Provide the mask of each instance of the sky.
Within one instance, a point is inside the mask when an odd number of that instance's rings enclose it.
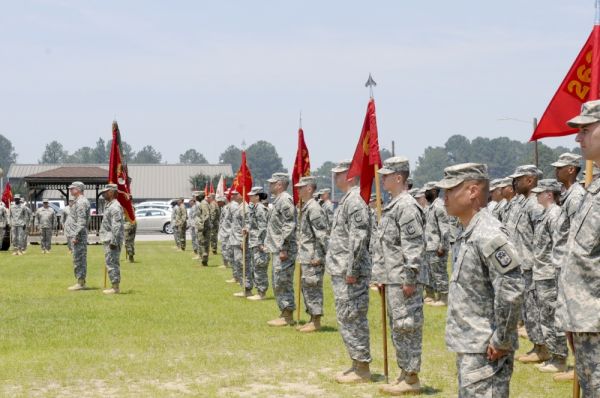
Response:
[[[313,169],[328,160],[336,161],[351,158],[359,136],[370,92],[364,86],[370,72],[377,83],[375,90],[380,146],[390,148],[394,139],[397,155],[405,155],[414,163],[428,146],[439,146],[456,133],[470,138],[506,136],[526,142],[531,135],[531,118],[540,116],[593,28],[594,0],[412,1],[234,1],[24,0],[3,2],[0,17],[0,132],[14,143],[19,163],[37,163],[48,141],[59,140],[70,153],[83,146],[93,146],[98,138],[111,139],[111,122],[116,116],[124,140],[137,149],[152,144],[168,163],[176,163],[185,149],[196,148],[213,164],[227,146],[266,140],[275,145],[286,167],[291,170],[295,154],[300,111]],[[543,139],[549,145],[575,147],[574,137]]]

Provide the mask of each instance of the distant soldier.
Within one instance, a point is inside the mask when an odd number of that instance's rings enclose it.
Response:
[[[203,266],[208,266],[210,229],[210,206],[205,199],[205,194],[202,190],[196,193],[196,208],[195,217],[191,221],[195,228],[196,232],[197,255],[196,259],[200,260]]]
[[[233,252],[233,261],[232,265],[234,278],[239,283],[244,292],[236,292],[233,296],[240,297],[249,297],[252,295],[253,281],[253,272],[250,259],[250,250],[248,249],[247,220],[248,207],[241,193],[233,190],[232,197],[232,206],[230,211],[231,227],[231,231],[229,239],[229,244]]]
[[[296,257],[298,248],[295,232],[296,228],[296,209],[291,196],[287,191],[289,184],[289,176],[285,173],[274,173],[269,180],[271,194],[275,197],[267,226],[267,234],[265,240],[265,246],[272,256],[272,277],[274,294],[278,307],[281,312],[279,317],[269,321],[268,325],[276,327],[294,324],[292,317],[294,309],[296,308],[293,283]]]
[[[422,209],[425,211],[428,205],[428,203],[425,197],[425,191],[423,188],[419,188],[415,195],[414,194],[415,199]]]
[[[214,193],[210,193],[208,199],[208,203],[210,207],[210,220],[209,224],[210,228],[209,235],[209,248],[212,252],[213,256],[217,254],[218,237],[221,208],[217,201]]]
[[[221,245],[221,253],[223,261],[222,267],[224,268],[230,265],[231,261],[231,253],[227,246],[227,242],[231,227],[229,221],[228,216],[230,205],[227,200],[225,196],[221,196],[217,197],[217,201],[221,209],[220,213],[219,224],[219,228],[218,239]]]
[[[61,221],[63,232],[65,235],[67,247],[70,253],[72,253],[72,244],[71,240],[67,237],[66,236],[65,230],[67,222],[71,209],[72,206],[74,202],[73,199],[69,199],[66,206],[65,207],[62,212],[61,217]]]
[[[24,203],[24,207],[23,211],[25,215],[26,225],[24,232],[25,237],[23,241],[22,254],[25,254],[26,251],[28,246],[30,232],[34,218],[34,216],[33,212],[31,208],[31,203]]]
[[[298,257],[302,271],[301,285],[306,311],[310,316],[310,321],[297,330],[307,334],[321,329],[320,319],[323,315],[323,282],[325,263],[329,237],[329,225],[325,211],[312,196],[317,187],[316,177],[307,176],[302,178],[295,186],[298,190],[299,196],[302,201],[301,218],[299,219],[298,242],[299,246]]]
[[[420,269],[425,253],[424,226],[424,216],[423,211],[413,198],[406,191],[409,172],[409,160],[403,157],[392,157],[385,160],[378,173],[383,176],[383,189],[393,197],[385,207],[374,239],[372,281],[385,286],[388,315],[391,327],[392,339],[396,352],[397,363],[401,372],[395,383],[385,385],[380,389],[384,393],[396,395],[420,393],[421,387],[418,375],[421,366],[423,315],[423,298],[422,285],[418,283]]]
[[[177,235],[178,247],[180,251],[185,251],[186,245],[186,237],[188,221],[188,217],[186,207],[184,203],[184,198],[180,197],[177,202],[177,204],[174,209],[174,224],[177,228]]]
[[[250,203],[248,207],[248,212],[246,224],[246,228],[248,235],[248,243],[249,257],[252,265],[254,284],[257,290],[257,294],[246,298],[252,301],[264,300],[269,286],[268,273],[269,256],[264,245],[267,230],[268,212],[267,208],[261,201],[261,197],[266,197],[262,187],[253,187],[249,194]]]
[[[492,214],[494,214],[496,208],[499,204],[502,199],[501,189],[497,186],[502,179],[495,179],[490,181],[489,196],[489,201],[487,207],[488,211]]]
[[[126,217],[124,217],[124,243],[126,250],[126,254],[129,262],[134,264],[135,260],[135,241],[137,229],[137,223],[130,220]]]
[[[444,170],[444,178],[436,184],[445,191],[445,204],[449,215],[458,217],[463,228],[457,239],[459,250],[450,282],[448,314],[446,324],[446,343],[449,350],[456,353],[456,361],[458,373],[458,397],[489,397],[508,398],[514,360],[514,352],[518,346],[516,330],[524,289],[519,259],[505,229],[487,210],[488,180],[487,165],[468,163],[449,167]]]
[[[370,219],[368,207],[360,195],[357,178],[348,179],[347,174],[352,161],[343,161],[332,169],[337,187],[344,193],[335,212],[332,225],[326,260],[326,270],[331,276],[338,326],[345,345],[352,362],[351,368],[337,375],[335,380],[339,383],[352,383],[369,382],[371,377],[369,365],[372,360],[370,352],[369,327],[367,315],[369,303],[369,287],[371,272],[371,257],[367,251],[370,237]]]
[[[10,208],[9,219],[9,223],[12,229],[11,234],[13,249],[13,256],[24,255],[24,249],[26,246],[26,237],[25,230],[28,224],[26,209],[26,207],[22,202],[20,194],[14,194],[14,203]]]
[[[497,191],[499,191],[499,196],[500,200],[493,210],[492,214],[497,220],[501,221],[506,208],[509,203],[507,197],[513,198],[510,196],[515,194],[512,188],[512,178],[503,178],[498,180],[496,184]],[[508,193],[505,196],[505,191]],[[507,191],[509,188],[510,192]]]
[[[74,291],[84,290],[86,287],[87,261],[88,225],[90,214],[90,204],[88,200],[84,195],[84,184],[81,182],[74,182],[68,187],[71,195],[74,199],[65,228],[65,234],[67,238],[71,240],[73,251],[72,253],[75,278],[78,280],[76,284],[67,289]]]
[[[56,223],[56,216],[55,212],[49,205],[48,199],[43,199],[43,205],[36,211],[35,216],[35,220],[40,230],[40,236],[41,240],[40,242],[42,253],[45,254],[49,253],[51,249],[52,234]]]
[[[523,199],[523,195],[517,195],[514,188],[513,181],[512,177],[506,177],[502,183],[503,187],[501,191],[504,199],[506,200],[506,204],[502,210],[498,215],[498,219],[507,227],[509,226],[509,221],[513,216],[514,213],[517,212]]]
[[[192,197],[189,201],[188,217],[190,221],[189,226],[193,251],[195,255],[194,259],[196,260],[200,258],[198,254],[198,243],[197,232],[196,227],[194,221],[197,215],[199,208],[198,202],[196,200],[196,195],[200,192],[198,191],[192,192]]]
[[[120,272],[120,258],[121,248],[124,238],[124,226],[123,211],[122,207],[116,198],[119,187],[115,184],[109,184],[99,193],[102,193],[106,202],[100,230],[100,241],[104,244],[105,263],[109,278],[111,282],[111,288],[103,290],[103,294],[116,294],[120,293],[120,283],[121,279]]]
[[[175,221],[176,219],[176,214],[177,214],[176,210],[178,206],[178,201],[174,201],[172,202],[171,203],[171,217],[170,224],[173,232],[173,236],[175,244],[174,249],[179,250],[180,250],[180,245],[178,228]]]
[[[330,199],[330,195],[331,191],[329,188],[324,188],[320,190],[320,199],[322,203],[321,205],[325,211],[327,216],[329,226],[331,229],[332,221],[333,223],[334,209],[335,211],[334,205]]]
[[[0,246],[4,240],[7,224],[8,226],[8,212],[4,202],[0,201]]]

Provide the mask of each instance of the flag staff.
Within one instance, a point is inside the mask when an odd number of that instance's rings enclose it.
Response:
[[[296,266],[298,266],[298,273],[297,296],[297,320],[298,326],[300,325],[301,311],[302,303],[301,305],[302,291],[301,293],[302,287],[301,283],[302,275],[302,267],[300,262],[296,262]],[[302,231],[302,199],[298,196],[298,231]],[[302,128],[302,111],[300,111],[299,116],[299,130],[303,129]]]

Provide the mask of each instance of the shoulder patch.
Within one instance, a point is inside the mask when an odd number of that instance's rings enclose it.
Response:
[[[513,252],[510,244],[507,244],[497,249],[492,255],[491,260],[496,268],[500,273],[504,274],[515,269],[519,267],[519,263],[516,257]]]
[[[361,211],[356,211],[353,216],[354,222],[358,224],[362,224],[363,222],[363,216]]]

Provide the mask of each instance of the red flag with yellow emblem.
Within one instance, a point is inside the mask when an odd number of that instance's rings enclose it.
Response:
[[[109,165],[109,173],[108,182],[118,186],[118,194],[117,199],[123,208],[125,217],[131,222],[135,222],[135,213],[132,202],[130,182],[126,163],[123,159],[121,148],[121,137],[117,122],[115,120],[112,125],[112,141]]]
[[[8,181],[3,192],[2,196],[1,201],[5,204],[6,208],[9,208],[11,203],[13,199],[13,195],[11,186],[9,182]]]
[[[375,102],[372,97],[368,104],[367,110],[362,130],[348,174],[348,178],[360,177],[360,184],[361,196],[368,204],[370,197],[375,176],[375,166],[381,167],[381,160],[378,141],[378,133],[376,119]]]
[[[298,146],[293,170],[292,175],[292,181],[294,186],[299,181],[301,177],[308,176],[310,175],[310,162],[308,149],[304,139],[304,133],[301,127],[298,131]],[[298,189],[295,187],[293,187],[293,196],[294,204],[297,204],[299,200]]]
[[[247,166],[246,155],[245,151],[242,151],[242,159],[241,163],[240,168],[235,177],[231,188],[244,195],[244,199],[247,203],[249,201],[248,194],[252,187],[253,181],[251,173],[249,167]]]

